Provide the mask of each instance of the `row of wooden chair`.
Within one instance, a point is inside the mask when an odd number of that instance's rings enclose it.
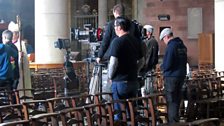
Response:
[[[100,95],[87,95],[87,94],[76,96],[62,97],[58,98],[54,98],[43,100],[36,100],[32,99],[32,100],[21,101],[21,98],[18,103],[19,104],[12,104],[1,106],[0,107],[0,112],[1,118],[0,123],[2,123],[7,121],[10,119],[15,119],[15,118],[20,120],[24,119],[25,120],[30,120],[33,116],[41,114],[46,114],[45,117],[47,114],[45,113],[51,113],[55,112],[57,113],[62,110],[68,108],[75,108],[80,106],[84,106],[88,104],[95,104],[101,100],[102,99],[101,96],[106,95],[110,95],[112,100],[112,98],[111,93],[103,93]]]
[[[166,108],[163,107],[167,105],[163,103],[160,103],[161,99],[159,99],[165,95],[161,94],[154,94],[156,95],[152,95],[145,97],[140,97],[124,100],[109,101],[104,103],[101,99],[99,103],[95,102],[95,104],[87,104],[80,106],[71,108],[67,108],[62,110],[58,113],[63,126],[68,126],[74,124],[84,126],[82,125],[94,126],[96,125],[101,126],[105,126],[109,125],[110,126],[123,125],[125,126],[129,124],[129,125],[134,126],[137,124],[151,125],[154,126],[156,125],[157,119],[159,117],[164,117],[164,119],[167,119],[167,112],[163,113],[165,111],[155,111],[164,109],[166,112]],[[120,121],[118,121],[114,120],[114,115],[118,113],[121,113],[122,117]],[[121,107],[121,111],[118,111],[113,108],[113,103],[118,103]],[[48,115],[44,114],[45,118]],[[96,99],[98,100],[101,98],[99,97]],[[128,115],[127,111],[128,109],[129,113]],[[40,115],[39,118],[41,117]]]
[[[219,110],[224,110],[222,107],[224,99],[223,88],[222,80],[223,76],[219,76],[215,71],[215,75],[214,73],[204,73],[197,77],[192,79],[189,79],[187,82],[188,96],[188,111],[187,116],[188,114],[188,119],[191,120],[205,118],[217,117],[218,118],[223,118],[223,112]]]
[[[35,117],[37,121],[41,118],[46,117],[55,119],[55,115],[58,115],[57,119],[61,121],[62,126],[68,126],[74,124],[82,126],[84,125],[93,126],[97,125],[98,126],[110,126],[125,125],[123,126],[130,125],[130,126],[143,125],[153,126],[160,125],[167,125],[168,120],[166,99],[164,98],[164,94],[158,93],[159,94],[154,94],[143,97],[138,97],[125,100],[120,100],[104,102],[100,99],[99,95],[97,96],[99,101],[92,104],[87,104],[80,106],[71,108],[67,108],[55,113],[51,113],[48,117],[46,114]],[[205,124],[209,124],[217,126],[219,125],[219,118],[208,118],[206,119],[202,119],[190,122],[178,123],[172,124],[178,126],[188,126]],[[121,111],[118,111],[113,108],[113,103],[118,103],[121,107]],[[114,120],[114,116],[118,113],[121,113],[122,117],[119,121]],[[53,124],[55,125],[60,124],[56,121],[57,124]],[[129,113],[126,113],[128,109]],[[55,121],[51,120],[51,123]]]
[[[76,122],[82,123],[84,125],[85,123],[84,121],[85,119],[88,125],[94,125],[96,124],[101,125],[105,124],[112,125],[119,123],[113,120],[113,115],[118,112],[113,109],[113,104],[116,103],[123,105],[123,113],[122,111],[123,119],[122,117],[123,123],[118,124],[127,124],[129,120],[132,125],[134,126],[137,121],[141,122],[144,120],[148,120],[144,123],[149,123],[149,118],[150,117],[152,121],[150,123],[155,123],[155,115],[151,113],[154,113],[152,101],[152,96],[148,97],[131,99],[126,100],[114,101],[112,99],[111,93],[100,93],[102,94],[90,95],[85,95],[66,97],[57,98],[53,98],[45,100],[35,100],[19,102],[22,104],[9,105],[5,106],[0,106],[1,119],[1,123],[6,123],[7,119],[8,118],[12,119],[17,117],[20,121],[19,123],[24,123],[28,121],[21,121],[22,120],[29,120],[33,121],[32,124],[35,124],[35,120],[38,120],[44,118],[55,118],[55,117],[59,118],[59,114],[62,121],[62,124],[67,126],[68,124]],[[103,95],[109,95],[111,98],[110,102],[106,102],[103,99]],[[145,115],[145,119],[141,118],[139,116],[135,116],[136,112]],[[127,114],[126,109],[130,109],[130,120]],[[144,107],[135,106],[138,102]],[[68,119],[67,115],[76,119]],[[44,106],[44,108],[40,109],[40,106]],[[130,108],[126,108],[127,104]],[[80,120],[81,117],[81,121],[73,121],[76,120]]]
[[[163,125],[167,122],[167,108],[165,99],[163,94],[158,94],[150,95],[146,97],[138,97],[130,99],[124,100],[113,101],[112,99],[111,93],[100,93],[102,94],[90,95],[84,95],[67,97],[55,98],[44,100],[38,100],[20,102],[22,103],[17,105],[0,106],[1,118],[1,125],[11,125],[15,124],[34,125],[42,125],[46,124],[51,123],[51,125],[61,125],[66,126],[71,124],[84,125],[100,125],[104,126],[108,125],[112,126],[117,125],[125,125],[129,124],[133,126],[137,124],[148,125],[157,125],[160,120]],[[119,111],[113,109],[113,104],[118,102],[121,106],[122,120],[120,121],[115,121],[113,118],[115,114],[119,113]],[[103,99],[103,95],[109,95],[111,98],[108,102]],[[14,123],[7,119],[14,119],[17,117],[19,121],[15,121]],[[45,107],[40,110],[40,106],[44,106]],[[129,110],[130,114],[127,114],[126,110]],[[175,125],[184,125],[182,123]],[[6,122],[5,120],[9,121],[11,122]]]

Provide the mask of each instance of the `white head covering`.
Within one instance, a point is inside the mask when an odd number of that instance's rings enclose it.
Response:
[[[166,35],[168,35],[172,33],[172,30],[169,28],[166,28],[162,30],[160,34],[160,37],[159,37],[161,41]]]
[[[144,25],[143,29],[144,28],[145,28],[147,32],[153,33],[153,29],[155,29],[150,25]]]
[[[19,27],[18,24],[17,24],[12,21],[11,21],[8,26],[8,30],[13,31],[11,32],[19,31]]]

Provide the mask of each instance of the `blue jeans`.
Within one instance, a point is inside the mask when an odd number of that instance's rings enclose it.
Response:
[[[169,123],[172,123],[179,122],[179,111],[181,99],[181,93],[182,87],[184,83],[184,78],[186,77],[164,77],[165,94],[166,96],[168,108],[168,119]]]
[[[127,99],[132,98],[137,96],[137,92],[138,92],[139,85],[137,81],[112,81],[112,88],[113,98],[114,100]],[[114,109],[120,111],[121,109],[119,103],[115,103],[114,105]],[[114,119],[116,120],[120,120],[121,118],[121,113],[118,113],[120,114],[115,115]],[[128,108],[127,104],[126,107],[127,108]]]

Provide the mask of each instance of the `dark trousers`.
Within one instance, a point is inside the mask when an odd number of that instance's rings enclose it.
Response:
[[[117,100],[124,99],[132,98],[137,96],[137,94],[139,86],[137,81],[133,81],[129,82],[125,81],[112,81],[112,86],[113,100]],[[115,103],[114,105],[114,109],[120,111],[121,109],[119,103]],[[116,115],[115,115],[114,119],[116,120],[120,120],[121,118],[121,113],[120,113]],[[128,108],[127,106],[126,108]]]
[[[10,92],[14,89],[12,88],[13,82],[13,80],[7,79],[8,80],[4,80],[0,79],[0,89],[1,93],[5,94],[4,95],[4,98],[1,99],[1,102],[4,104],[10,104],[11,102],[14,103],[16,102],[16,100],[15,96],[13,92]]]
[[[13,90],[17,89],[19,83],[19,79],[14,79],[13,81],[12,88]]]
[[[164,77],[165,94],[166,96],[168,108],[168,119],[169,123],[172,123],[179,122],[179,111],[181,99],[181,92],[182,86],[184,83],[184,77]]]

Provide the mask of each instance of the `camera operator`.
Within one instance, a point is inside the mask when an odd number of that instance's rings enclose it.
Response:
[[[98,57],[96,60],[99,64],[102,59],[103,58],[107,60],[109,60],[109,52],[111,43],[113,39],[117,37],[116,33],[115,35],[114,24],[114,20],[113,20],[109,22],[105,30],[105,34],[104,34],[102,43],[99,50]],[[118,4],[113,7],[113,14],[115,18],[115,19],[119,17],[124,17],[125,8],[124,7],[122,4]],[[139,30],[134,22],[131,22],[131,27],[129,31],[132,35],[139,39],[139,41],[141,41],[140,38],[141,38],[141,34]]]

